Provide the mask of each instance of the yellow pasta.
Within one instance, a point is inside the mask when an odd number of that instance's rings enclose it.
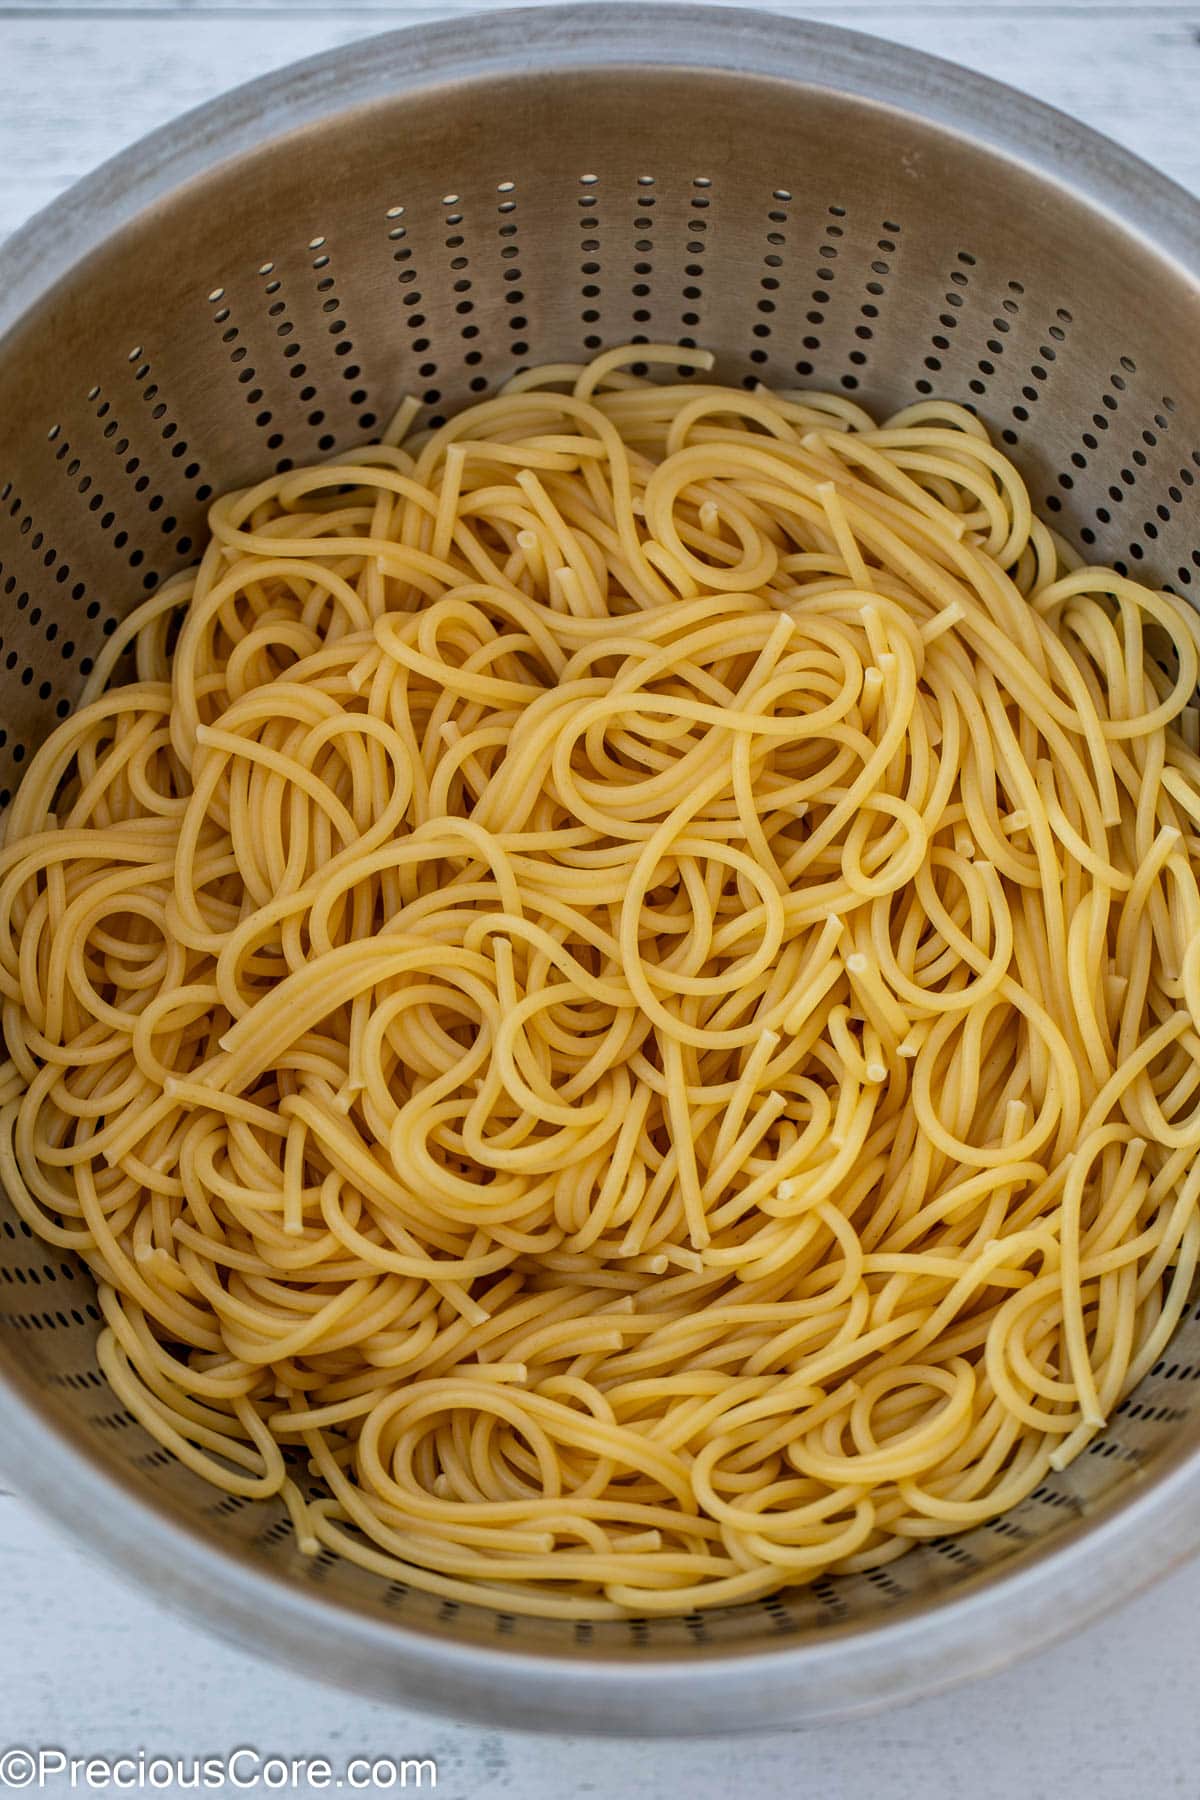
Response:
[[[216,501],[202,560],[130,615],[101,654],[80,707],[35,755],[9,812],[0,860],[1,1178],[33,1231],[82,1255],[99,1283],[102,1371],[153,1437],[220,1490],[284,1503],[303,1552],[328,1549],[443,1596],[571,1619],[691,1612],[879,1562],[1007,1509],[1083,1448],[1168,1343],[1200,1253],[1200,761],[1194,715],[1200,631],[1188,606],[1080,559],[1034,515],[1020,477],[968,410],[924,401],[880,425],[843,396],[716,386],[707,354],[644,345],[527,373],[439,429],[415,433],[408,403],[379,442]]]

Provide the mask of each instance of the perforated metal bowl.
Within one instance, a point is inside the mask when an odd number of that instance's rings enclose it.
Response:
[[[1185,594],[1200,591],[1200,206],[1145,166],[1061,116],[977,77],[874,40],[742,11],[595,6],[495,15],[376,39],[270,77],[196,112],[113,161],[38,218],[4,249],[0,322],[0,803],[6,803],[29,751],[71,706],[97,646],[122,612],[195,553],[211,494],[360,440],[412,389],[436,418],[529,363],[573,358],[636,335],[710,344],[727,379],[838,386],[883,409],[931,392],[971,400],[1027,473],[1037,504],[1084,548]],[[1200,1543],[1199,1308],[1105,1434],[1074,1466],[991,1526],[916,1548],[901,1562],[752,1605],[675,1620],[571,1626],[442,1602],[333,1559],[300,1557],[282,1509],[216,1495],[152,1442],[107,1389],[94,1364],[98,1312],[82,1271],[34,1241],[0,1200],[0,1455],[10,1478],[86,1540],[223,1630],[355,1686],[509,1724],[672,1732],[785,1724],[854,1711],[979,1672],[1066,1631],[1168,1568]]]

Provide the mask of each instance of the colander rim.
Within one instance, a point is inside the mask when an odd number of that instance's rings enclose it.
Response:
[[[1040,1549],[1025,1551],[941,1596],[905,1602],[868,1624],[834,1625],[802,1641],[753,1648],[696,1646],[680,1657],[650,1650],[567,1660],[512,1644],[457,1643],[413,1624],[370,1613],[259,1564],[241,1547],[173,1517],[131,1473],[82,1443],[0,1344],[0,1457],[7,1479],[73,1536],[90,1542],[111,1564],[228,1637],[355,1690],[488,1723],[527,1728],[669,1735],[777,1727],[846,1717],[944,1689],[1064,1637],[1145,1587],[1200,1549],[1200,1445],[1181,1439],[1154,1467]],[[459,18],[384,33],[285,67],[183,114],[101,165],[8,238],[0,311],[0,356],[9,330],[114,234],[184,185],[278,137],[348,110],[440,85],[577,68],[675,67],[785,82],[901,110],[1015,163],[1080,200],[1200,287],[1200,201],[1133,154],[1051,107],[949,62],[854,31],[737,7],[600,2],[475,14],[466,33]]]

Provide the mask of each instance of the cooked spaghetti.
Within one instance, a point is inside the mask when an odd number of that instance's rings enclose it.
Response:
[[[445,1596],[568,1618],[687,1612],[889,1560],[911,1544],[994,1517],[1075,1456],[1164,1348],[1185,1303],[1200,1247],[1200,762],[1195,709],[1200,625],[1186,604],[1080,560],[1032,511],[1024,484],[969,410],[928,401],[879,424],[844,397],[636,378],[634,362],[708,370],[704,353],[645,346],[527,373],[440,428],[411,435],[411,404],[380,442],[218,500],[202,560],[131,614],[100,655],[80,707],[35,755],[9,813],[0,869],[0,982],[5,1040],[0,1174],[25,1221],[94,1271],[104,1320],[98,1359],[116,1394],[153,1437],[220,1490],[287,1503],[298,1540]]]

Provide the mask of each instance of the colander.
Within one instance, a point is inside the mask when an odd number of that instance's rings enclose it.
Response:
[[[257,82],[155,134],[76,187],[6,245],[0,306],[0,806],[33,748],[73,703],[98,647],[124,611],[197,553],[211,495],[361,441],[412,391],[432,424],[527,364],[571,359],[634,337],[710,345],[728,381],[836,387],[884,410],[936,393],[972,403],[1027,475],[1038,508],[1091,556],[1186,595],[1200,590],[1200,206],[1146,166],[1057,113],[964,71],[869,38],[747,11],[594,5],[483,16],[372,39]],[[10,1479],[83,1539],[228,1634],[356,1688],[510,1725],[687,1733],[817,1720],[931,1690],[1062,1634],[1169,1568],[1200,1543],[1200,1307],[1188,1315],[1168,1353],[1077,1463],[990,1525],[914,1548],[902,1561],[724,1611],[600,1624],[541,1621],[439,1599],[322,1554],[301,1557],[283,1508],[216,1494],[154,1443],[108,1390],[94,1363],[99,1315],[87,1274],[31,1236],[0,1197],[0,1451]]]

